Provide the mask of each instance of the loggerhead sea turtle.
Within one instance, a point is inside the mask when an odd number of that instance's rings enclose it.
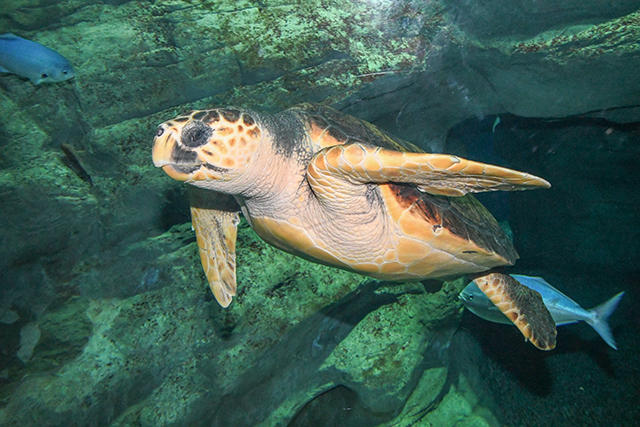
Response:
[[[193,111],[158,126],[153,148],[153,162],[171,177],[190,184],[191,214],[203,267],[212,291],[220,305],[227,307],[236,293],[235,258],[236,233],[240,210],[261,239],[281,249],[316,262],[349,270],[386,280],[440,278],[485,271],[497,266],[513,264],[518,256],[511,243],[489,212],[469,193],[499,190],[520,190],[550,187],[548,182],[533,175],[464,159],[453,155],[424,153],[415,145],[392,137],[371,124],[325,106],[302,104],[277,114],[268,114],[232,108]],[[476,283],[536,347],[549,350],[555,346],[555,325],[538,294],[504,274],[493,273],[476,278]]]

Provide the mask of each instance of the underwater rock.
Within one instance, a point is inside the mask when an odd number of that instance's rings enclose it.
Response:
[[[20,346],[17,353],[17,357],[25,364],[30,360],[33,353],[35,347],[38,343],[40,339],[41,333],[37,323],[29,323],[22,328],[20,332]]]
[[[409,401],[401,413],[391,421],[380,425],[391,427],[406,427],[418,425],[434,426],[447,425],[482,427],[496,427],[502,425],[487,407],[480,404],[478,398],[470,386],[467,378],[463,375],[459,375],[455,384],[451,384],[443,390],[440,390],[441,396],[433,397],[434,390],[430,378],[435,374],[431,371],[425,371],[425,375],[421,379]],[[425,401],[437,402],[432,407],[424,406]]]
[[[91,334],[92,325],[86,314],[90,302],[86,299],[79,297],[72,297],[59,307],[47,312],[39,319],[38,324],[41,334],[38,345],[33,354],[31,361],[32,368],[44,371],[57,368],[69,362],[81,353]]]
[[[14,323],[15,322],[20,318],[18,314],[14,311],[6,308],[4,308],[0,310],[0,323],[7,324],[9,325]]]
[[[327,101],[338,105],[347,112],[381,125],[401,137],[426,145],[443,137],[453,124],[469,117],[508,112],[525,116],[557,116],[636,104],[632,96],[640,90],[632,71],[638,66],[638,5],[628,0],[604,9],[596,0],[559,8],[555,2],[525,1],[516,8],[492,3],[463,4],[446,0],[408,3],[399,11],[395,2],[381,2],[373,9],[365,2],[307,2],[305,6],[273,4],[239,6],[232,1],[196,3],[185,1],[155,2],[142,9],[134,2],[98,2],[81,7],[48,5],[28,7],[16,0],[0,17],[5,29],[38,31],[43,19],[56,15],[58,31],[45,34],[43,41],[60,48],[77,67],[76,93],[63,96],[67,102],[79,100],[89,126],[100,128],[135,117],[142,117],[175,106],[196,103],[200,107],[218,104],[259,107],[276,112],[301,101]],[[30,94],[17,95],[27,102]]]
[[[230,309],[220,309],[212,298],[197,259],[197,249],[188,224],[145,242],[152,252],[154,246],[173,248],[157,260],[162,284],[125,298],[99,298],[87,303],[80,300],[64,314],[44,316],[41,320],[44,329],[89,331],[85,328],[68,329],[88,317],[92,325],[86,344],[75,358],[64,358],[55,372],[25,378],[6,399],[6,406],[0,413],[0,422],[39,419],[55,425],[69,419],[120,424],[202,424],[202,420],[236,420],[282,423],[292,419],[310,400],[341,383],[356,392],[368,410],[390,414],[402,407],[421,375],[425,354],[431,354],[439,367],[429,386],[435,392],[443,387],[447,359],[439,349],[450,339],[435,332],[454,329],[461,309],[454,301],[462,281],[431,295],[419,283],[388,286],[348,272],[313,264],[265,245],[245,224],[239,228],[239,247],[251,248],[238,253],[238,278],[241,291]],[[77,282],[101,280],[88,271],[77,278]],[[34,356],[46,354],[39,346]]]
[[[0,122],[3,155],[0,161],[0,194],[3,208],[0,212],[0,222],[4,225],[0,230],[0,239],[4,242],[0,249],[0,269],[6,269],[13,264],[23,264],[42,256],[58,256],[59,260],[73,263],[84,250],[97,242],[96,225],[97,200],[88,192],[85,184],[61,162],[59,157],[48,144],[49,137],[34,119],[9,98],[0,93],[2,114],[12,119]]]

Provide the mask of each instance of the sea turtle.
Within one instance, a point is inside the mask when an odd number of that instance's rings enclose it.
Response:
[[[325,106],[304,103],[274,115],[235,108],[224,108],[194,111],[163,123],[158,127],[153,148],[153,162],[171,177],[189,183],[192,221],[203,266],[211,289],[220,305],[227,307],[236,293],[235,258],[236,232],[240,211],[261,238],[278,248],[310,260],[386,280],[444,278],[462,274],[482,272],[497,266],[513,264],[519,255],[489,212],[469,193],[499,190],[520,190],[550,187],[548,182],[536,176],[447,154],[427,154],[411,143],[394,138],[371,124]],[[548,349],[555,347],[555,326],[539,295],[505,274],[493,273],[476,278],[478,285],[538,348]]]

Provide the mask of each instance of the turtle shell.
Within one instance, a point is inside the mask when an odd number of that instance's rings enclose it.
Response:
[[[411,207],[412,213],[434,227],[442,226],[454,235],[473,242],[480,247],[503,257],[510,265],[518,259],[518,255],[511,241],[499,225],[493,216],[476,198],[469,194],[461,197],[451,197],[434,195],[420,191],[415,185],[400,183],[387,183],[391,191],[380,193],[382,197],[394,197],[393,202],[403,207]],[[306,124],[307,132],[312,140],[315,135],[324,134],[323,138],[314,138],[321,141],[321,147],[357,142],[403,152],[425,152],[417,146],[387,133],[371,124],[340,112],[332,108],[314,104],[302,104],[288,110],[296,115]]]

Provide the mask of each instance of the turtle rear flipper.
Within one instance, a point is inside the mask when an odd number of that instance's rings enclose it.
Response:
[[[189,194],[191,209],[192,224],[195,231],[202,265],[210,287],[218,303],[223,307],[227,307],[232,302],[232,297],[236,295],[235,249],[239,217],[235,203],[232,197],[194,187],[189,187]]]
[[[322,149],[314,157],[307,168],[307,176],[313,188],[321,193],[327,185],[343,190],[345,180],[353,184],[396,182],[414,184],[422,191],[432,194],[457,197],[470,193],[501,190],[508,191],[551,187],[547,181],[533,175],[497,166],[472,161],[448,154],[433,154],[396,151],[359,143],[348,143],[343,145],[336,145]],[[330,195],[334,194],[333,190],[328,188]]]
[[[492,273],[473,279],[477,286],[506,317],[511,320],[524,336],[528,340],[536,347],[542,350],[551,350],[555,348],[557,333],[554,320],[543,302],[541,295],[537,292],[523,285],[511,276],[499,273]]]

